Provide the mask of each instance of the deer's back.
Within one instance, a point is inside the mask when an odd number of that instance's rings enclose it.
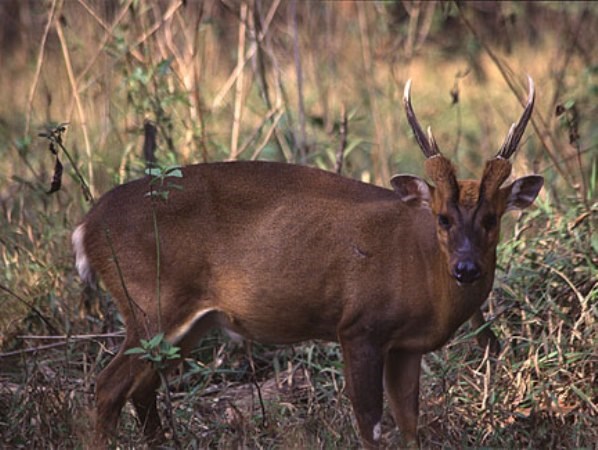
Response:
[[[149,197],[149,177],[117,187],[103,196],[86,218],[85,245],[87,253],[92,256],[91,264],[104,279],[110,278],[117,284],[111,252],[116,254],[125,280],[143,281],[149,285],[156,276],[156,234],[159,240],[160,273],[163,291],[176,290],[183,304],[188,296],[200,298],[228,314],[239,332],[261,341],[270,341],[270,335],[292,342],[311,337],[335,339],[334,329],[352,298],[363,302],[361,289],[391,290],[397,287],[394,277],[412,270],[412,258],[405,256],[426,253],[418,247],[432,245],[433,229],[429,223],[429,211],[403,204],[392,191],[307,167],[269,163],[217,163],[183,168],[183,177],[171,179],[183,189],[171,188],[167,200]],[[276,314],[286,330],[272,330],[271,315]],[[424,240],[414,238],[415,232],[431,234]],[[106,229],[113,238],[111,246],[107,241]]]

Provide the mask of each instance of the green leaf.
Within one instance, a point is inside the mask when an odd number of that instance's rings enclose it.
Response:
[[[161,61],[158,64],[156,68],[158,75],[163,76],[167,74],[170,70],[172,59],[173,58],[168,58]]]
[[[575,100],[571,99],[570,99],[566,101],[563,106],[565,107],[565,109],[569,110],[575,106]]]
[[[146,350],[143,348],[139,347],[135,347],[129,349],[124,352],[125,355],[129,355],[146,353]]]
[[[147,343],[148,347],[153,348],[157,347],[163,340],[164,338],[164,334],[165,333],[161,332],[157,334]]]
[[[177,168],[175,169],[174,169],[167,171],[167,176],[170,177],[174,177],[181,178],[183,177],[182,170],[181,172],[180,168]]]
[[[153,167],[145,169],[145,174],[148,175],[155,177],[158,177],[162,175],[162,170],[158,167]]]
[[[179,357],[180,355],[180,347],[174,346],[170,346],[167,351],[167,355],[169,359],[175,359]]]

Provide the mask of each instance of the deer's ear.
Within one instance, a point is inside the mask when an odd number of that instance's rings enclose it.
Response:
[[[391,180],[391,184],[396,193],[398,194],[402,201],[407,203],[413,201],[418,201],[428,206],[431,202],[433,191],[433,187],[419,177],[411,175],[396,175]]]
[[[531,175],[517,179],[510,185],[504,188],[503,187],[506,197],[506,207],[505,212],[517,209],[523,209],[528,207],[533,203],[542,187],[544,182],[543,176]]]

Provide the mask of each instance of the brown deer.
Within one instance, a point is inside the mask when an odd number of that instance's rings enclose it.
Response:
[[[347,393],[352,403],[362,441],[367,448],[379,446],[384,390],[388,396],[392,412],[406,442],[416,446],[421,355],[442,346],[462,323],[471,318],[478,327],[485,322],[479,309],[492,289],[501,216],[508,211],[531,206],[543,184],[542,176],[526,176],[502,187],[512,170],[509,160],[520,142],[534,105],[534,84],[529,78],[529,98],[522,116],[511,128],[497,156],[487,162],[481,180],[457,180],[453,164],[440,153],[430,129],[425,136],[411,106],[409,81],[403,98],[408,121],[426,158],[425,170],[433,185],[413,175],[396,175],[391,181],[393,191],[309,167],[267,162],[232,162],[193,165],[182,169],[181,190],[173,191],[165,202],[148,195],[152,179],[148,177],[119,186],[103,196],[74,231],[73,240],[79,274],[87,281],[97,272],[113,296],[126,323],[127,335],[119,353],[98,376],[96,386],[98,445],[104,445],[113,436],[122,406],[131,399],[148,440],[162,435],[155,394],[161,378],[152,365],[124,352],[160,331],[185,355],[204,332],[217,326],[251,340],[267,343],[289,344],[312,339],[340,342],[344,359]],[[496,348],[496,337],[486,328],[480,339]]]

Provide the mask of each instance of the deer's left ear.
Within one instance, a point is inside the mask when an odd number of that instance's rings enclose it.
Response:
[[[533,203],[542,187],[544,182],[543,176],[531,175],[517,179],[510,185],[502,189],[507,197],[505,212],[517,209],[523,209],[528,207]]]

